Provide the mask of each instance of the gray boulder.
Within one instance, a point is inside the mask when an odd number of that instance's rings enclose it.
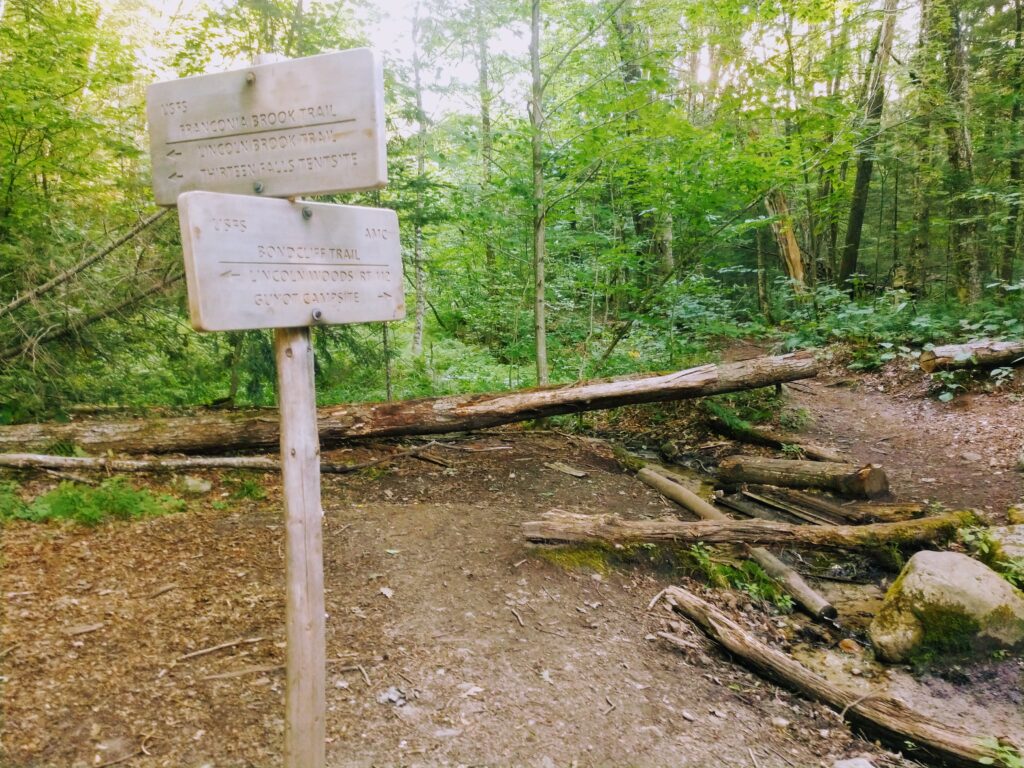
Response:
[[[1024,596],[994,571],[975,559],[961,553],[924,551],[914,555],[887,593],[882,607],[868,629],[877,655],[886,661],[895,662],[1003,648],[1012,649],[1024,646]]]
[[[988,538],[998,546],[997,559],[1006,561],[1020,559],[1024,559],[1024,524],[1011,525],[987,529]]]

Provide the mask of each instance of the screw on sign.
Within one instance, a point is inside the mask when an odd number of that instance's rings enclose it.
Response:
[[[397,215],[391,210],[281,200],[299,195],[379,188],[386,183],[383,76],[378,56],[365,48],[300,59],[258,63],[246,69],[155,84],[147,92],[155,198],[160,205],[178,205],[192,325],[199,331],[274,328],[281,432],[281,462],[285,504],[287,605],[286,610],[287,663],[285,753],[286,768],[321,768],[325,763],[325,642],[319,447],[310,326],[393,320],[404,318],[405,308]]]

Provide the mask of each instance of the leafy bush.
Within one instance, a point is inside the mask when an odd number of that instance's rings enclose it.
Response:
[[[147,489],[137,489],[121,478],[112,478],[95,487],[66,482],[30,502],[22,501],[15,483],[0,483],[0,522],[18,519],[39,522],[54,520],[68,520],[87,525],[96,525],[112,519],[125,520],[171,513],[183,510],[186,505],[183,501],[167,494],[155,494]]]
[[[712,550],[702,544],[695,544],[690,549],[690,553],[699,568],[713,585],[741,590],[760,603],[773,605],[782,612],[789,613],[793,608],[792,598],[784,592],[779,587],[756,562],[746,560],[736,565],[717,561]]]

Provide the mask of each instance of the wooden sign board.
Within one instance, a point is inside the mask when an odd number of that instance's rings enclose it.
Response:
[[[370,49],[363,48],[248,67],[243,69],[152,84],[147,91],[147,117],[149,122],[154,196],[159,205],[174,206],[181,191],[197,190],[278,197],[376,189],[387,182],[382,66],[379,57]]]
[[[393,210],[270,199],[206,192],[190,192],[180,195],[178,203],[188,291],[191,322],[198,331],[221,331],[266,328],[285,328],[395,320],[405,317],[403,276],[397,216]]]

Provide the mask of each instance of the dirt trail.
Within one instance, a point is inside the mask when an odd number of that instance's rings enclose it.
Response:
[[[765,766],[829,766],[835,756],[881,752],[851,735],[831,714],[733,666],[711,649],[683,655],[648,636],[662,628],[663,617],[646,613],[647,602],[668,582],[647,571],[565,570],[525,548],[518,523],[548,509],[658,515],[670,509],[660,497],[624,473],[599,449],[563,436],[507,433],[481,437],[474,446],[510,450],[448,453],[451,469],[409,461],[386,473],[325,480],[325,558],[328,618],[330,765],[731,766]],[[284,677],[277,667],[217,680],[209,676],[283,663],[283,561],[278,499],[273,496],[230,512],[204,505],[186,514],[89,530],[13,525],[3,531],[6,564],[1,583],[7,609],[0,635],[5,682],[2,766],[95,766],[147,747],[128,766],[279,766]],[[181,654],[241,638],[261,639],[177,663]],[[543,466],[559,459],[590,473],[579,480]],[[753,612],[743,615],[758,631],[778,631]],[[219,478],[211,498],[231,487]],[[96,630],[70,635],[67,631],[98,624]]]
[[[1016,460],[1024,445],[1024,399],[1019,392],[964,394],[947,404],[923,395],[919,386],[909,392],[891,393],[892,384],[880,376],[859,379],[821,378],[786,387],[795,406],[805,408],[813,419],[807,432],[846,451],[859,461],[883,464],[888,474],[893,492],[900,500],[931,500],[951,508],[974,507],[1003,517],[1009,505],[1024,499],[1024,486]]]

